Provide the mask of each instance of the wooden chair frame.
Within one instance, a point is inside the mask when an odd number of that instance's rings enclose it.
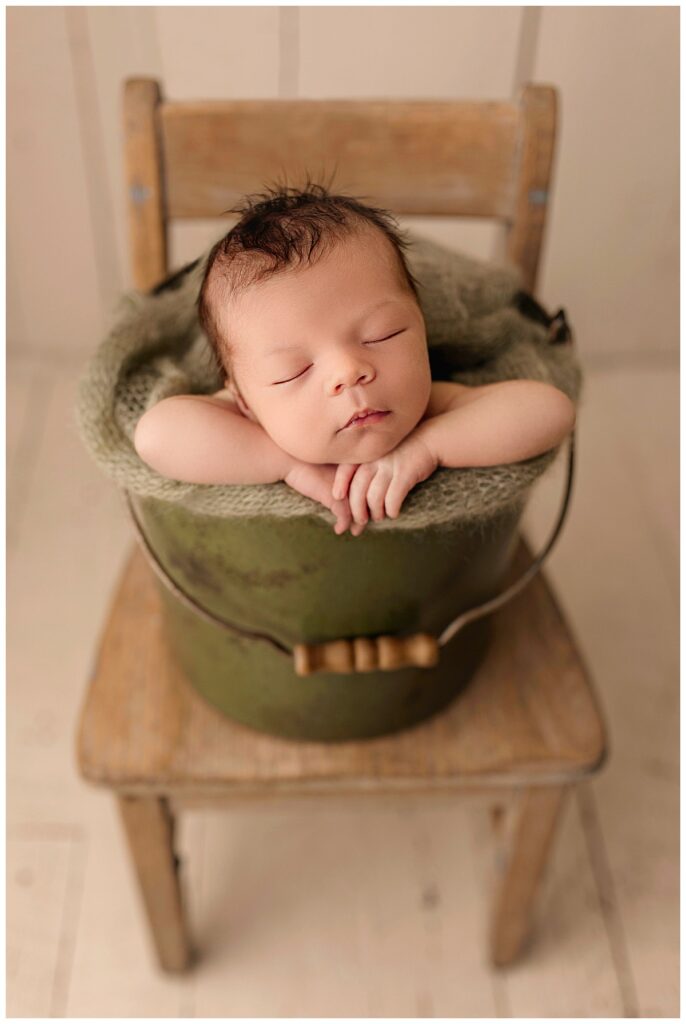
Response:
[[[542,573],[520,595],[495,614],[494,638],[488,657],[465,693],[439,716],[413,730],[372,742],[324,745],[291,744],[247,731],[204,704],[180,676],[164,644],[159,596],[140,549],[135,551],[125,568],[100,643],[99,656],[81,716],[78,755],[80,772],[88,780],[115,790],[160,964],[167,970],[182,970],[192,961],[174,845],[174,812],[184,806],[281,795],[519,790],[522,796],[511,852],[496,901],[491,934],[491,958],[495,965],[507,965],[521,952],[531,928],[534,897],[548,857],[565,794],[601,766],[608,752],[604,725],[586,670]],[[278,171],[301,183],[307,172],[336,169],[338,187],[401,214],[492,217],[505,224],[507,256],[522,269],[527,287],[534,291],[544,228],[555,134],[556,92],[548,86],[525,86],[516,102],[358,101],[259,101],[171,103],[163,101],[157,81],[136,79],[125,82],[124,99],[127,198],[134,279],[138,289],[147,290],[168,275],[167,230],[171,218],[218,217],[244,194],[261,189]],[[522,540],[511,570],[518,577],[532,561],[528,549]],[[282,156],[296,152],[297,163]]]

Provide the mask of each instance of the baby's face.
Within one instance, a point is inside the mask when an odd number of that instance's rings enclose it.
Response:
[[[285,451],[300,460],[312,463],[365,463],[385,455],[413,430],[426,411],[432,385],[423,315],[413,295],[402,284],[394,250],[381,231],[371,228],[336,242],[332,249],[314,264],[283,272],[256,284],[235,296],[224,313],[232,342],[234,376],[246,405],[271,438]],[[347,427],[354,414],[368,408],[387,413]]]

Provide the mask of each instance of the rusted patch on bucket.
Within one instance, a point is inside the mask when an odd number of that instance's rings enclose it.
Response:
[[[280,569],[263,572],[255,569],[241,570],[234,566],[218,565],[218,572],[211,572],[206,563],[191,553],[175,553],[171,560],[172,564],[183,576],[188,583],[201,589],[207,589],[218,595],[224,591],[217,578],[217,574],[228,580],[237,581],[244,587],[256,589],[282,588],[299,580],[308,573],[301,571],[295,572],[285,569]],[[311,573],[314,568],[307,567]]]

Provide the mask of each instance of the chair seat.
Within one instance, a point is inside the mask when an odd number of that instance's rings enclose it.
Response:
[[[141,551],[136,546],[126,564],[103,631],[98,657],[81,714],[78,747],[79,770],[88,781],[124,792],[206,796],[267,792],[397,791],[547,784],[575,781],[600,767],[606,752],[605,728],[592,687],[572,637],[541,572],[521,593],[493,615],[493,640],[485,659],[468,686],[446,710],[407,731],[371,740],[328,743],[276,739],[234,722],[203,701],[172,660],[164,640],[161,604],[155,579]],[[532,556],[522,539],[511,569],[512,580],[524,571]]]

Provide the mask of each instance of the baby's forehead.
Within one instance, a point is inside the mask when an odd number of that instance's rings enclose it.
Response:
[[[275,286],[280,290],[289,285],[289,279],[294,282],[315,273],[320,263],[342,246],[346,246],[345,259],[355,259],[355,249],[359,247],[367,262],[371,261],[387,267],[392,273],[398,300],[412,297],[399,253],[383,232],[375,226],[365,224],[343,236],[324,239],[320,248],[311,256],[287,265],[274,267],[262,253],[243,254],[234,266],[216,266],[208,281],[208,296],[223,334],[236,333],[241,324],[246,325],[258,317]]]

